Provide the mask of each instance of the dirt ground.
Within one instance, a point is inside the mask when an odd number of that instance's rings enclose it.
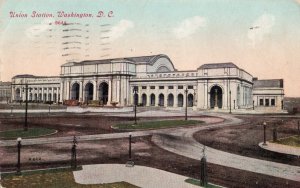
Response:
[[[195,178],[200,178],[200,162],[198,161],[174,154],[159,148],[151,142],[151,136],[145,137],[133,138],[132,142],[132,157],[136,165],[142,165],[156,168],[183,175]],[[208,176],[210,182],[229,187],[295,187],[299,186],[299,183],[282,179],[239,170],[208,163]],[[128,139],[118,139],[116,140],[88,141],[78,143],[78,148],[77,153],[79,165],[88,164],[111,163],[121,163],[125,164],[129,158],[128,155]],[[25,146],[22,149],[22,169],[30,169],[62,166],[66,166],[70,165],[71,147],[71,143],[62,143],[58,144],[51,144],[43,145]],[[6,148],[2,148],[1,166],[1,171],[15,170],[16,152],[16,148],[8,147]]]
[[[263,141],[263,129],[262,122],[267,121],[266,136],[267,140],[273,140],[273,128],[277,126],[278,134],[278,138],[286,137],[297,134],[297,123],[300,119],[294,118],[278,118],[258,116],[239,116],[246,121],[245,125],[241,126],[234,126],[208,130],[200,131],[194,135],[195,139],[207,146],[224,151],[250,157],[257,158],[265,160],[273,161],[282,163],[287,164],[300,166],[300,159],[293,156],[289,156],[264,150],[259,147],[258,143]]]
[[[198,140],[212,147],[238,154],[296,165],[300,162],[294,159],[270,156],[269,154],[265,156],[262,151],[256,148],[258,141],[262,141],[262,127],[256,125],[262,118],[252,117],[240,117],[250,123],[245,125],[225,128],[219,130],[201,131],[195,135]],[[161,149],[151,142],[151,137],[145,137],[133,138],[132,150],[132,154],[135,164],[152,167],[199,179],[200,173],[200,161],[187,158]],[[58,134],[51,136],[61,136],[93,134],[110,133],[115,132],[109,127],[113,124],[132,120],[132,118],[95,116],[81,115],[66,115],[62,116],[38,116],[29,118],[29,126],[43,126],[49,128],[54,128],[58,130]],[[229,187],[298,187],[300,183],[282,179],[221,166],[208,163],[208,174],[210,182]],[[128,139],[116,139],[114,140],[89,141],[79,142],[77,147],[78,165],[88,164],[111,163],[125,163],[128,159]],[[58,143],[56,144],[51,144],[27,146],[23,146],[21,155],[22,169],[32,169],[56,167],[70,165],[71,151],[72,143]],[[1,171],[13,171],[16,169],[17,151],[16,147],[0,148],[0,163]],[[10,118],[0,117],[0,130],[6,130],[16,128],[21,128],[23,125],[23,117],[15,118]],[[279,137],[287,135],[294,134],[293,125],[296,120],[287,120],[279,127]],[[268,118],[270,122],[275,120],[272,118]],[[267,139],[271,139],[270,132]],[[268,128],[269,133],[271,128]]]

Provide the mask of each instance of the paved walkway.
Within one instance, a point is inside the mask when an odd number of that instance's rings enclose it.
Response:
[[[209,113],[209,115],[214,115],[227,119],[223,122],[204,126],[199,126],[188,128],[175,128],[156,130],[138,131],[133,133],[132,137],[154,135],[153,140],[158,146],[162,148],[180,155],[199,160],[202,156],[202,151],[203,145],[194,140],[193,135],[197,131],[242,124],[242,120],[226,114],[217,114]],[[220,165],[263,174],[296,181],[300,181],[300,167],[251,158],[238,155],[222,151],[207,147],[206,152],[208,162]],[[22,140],[22,144],[26,145],[41,144],[63,142],[72,142],[73,137],[62,137],[58,138],[46,138],[26,139]],[[112,134],[88,135],[84,136],[80,136],[79,141],[88,140],[114,139],[128,137],[128,133],[114,133]],[[173,114],[178,117],[178,113],[182,116],[184,113],[174,112],[149,111],[138,114],[138,116],[164,116]],[[17,141],[0,141],[0,146],[15,146]],[[125,116],[132,116],[132,114],[125,114]],[[194,114],[201,115],[198,113],[192,113]],[[205,114],[202,111],[201,114]]]
[[[263,142],[262,142],[258,144],[260,145],[259,146],[264,149],[267,150],[278,153],[286,154],[291,155],[298,156],[299,159],[300,157],[300,148],[298,147],[294,147],[286,145],[280,144],[269,142],[267,142],[267,145],[263,145]]]
[[[238,155],[218,150],[208,147],[206,147],[206,154],[208,162],[220,165],[247,171],[264,174],[272,176],[291,180],[300,182],[300,167],[262,160],[257,159]],[[199,160],[203,155],[202,151],[204,146],[198,142],[193,138],[193,134],[198,131],[218,127],[230,126],[232,125],[242,123],[239,119],[225,115],[222,116],[228,120],[223,123],[216,124],[212,126],[198,127],[193,128],[189,129],[185,129],[178,131],[170,131],[166,134],[157,134],[152,137],[152,141],[162,148],[169,151],[180,155]]]
[[[137,186],[145,188],[157,188],[161,187],[166,188],[193,188],[200,187],[184,182],[188,177],[153,168],[142,166],[127,167],[123,164],[100,164],[98,165],[84,165],[82,170],[73,172],[76,183],[83,184],[98,184],[119,182],[124,181]]]

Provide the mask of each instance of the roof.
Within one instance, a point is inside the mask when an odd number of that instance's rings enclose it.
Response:
[[[62,65],[63,66],[83,65],[94,64],[110,63],[113,61],[129,61],[136,64],[141,64],[145,63],[148,64],[152,64],[158,59],[162,57],[167,58],[171,63],[171,61],[168,56],[162,54],[158,54],[158,55],[145,56],[131,57],[115,58],[111,59],[93,60],[87,60],[79,62],[69,62]]]
[[[234,63],[230,62],[225,62],[227,63],[215,63],[205,64],[201,65],[198,69],[210,69],[225,68],[238,68]]]
[[[253,83],[253,87],[256,88],[283,88],[283,79],[268,79],[266,80],[254,80]]]
[[[29,74],[20,74],[22,75],[17,75],[13,77],[13,79],[16,78],[32,78],[36,77],[36,76]]]

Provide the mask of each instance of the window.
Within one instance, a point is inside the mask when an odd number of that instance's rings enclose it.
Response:
[[[155,89],[155,86],[150,86],[150,89]]]
[[[275,106],[275,99],[271,99],[271,106]]]
[[[133,89],[133,91],[137,91],[138,93],[138,86],[134,86]]]
[[[174,89],[174,86],[168,86],[168,89]]]
[[[147,86],[142,86],[142,89],[147,89]]]
[[[189,84],[188,89],[193,89],[193,87],[194,86],[190,85]]]
[[[164,89],[164,86],[159,86],[159,89]]]
[[[259,105],[261,106],[265,105],[263,103],[263,99],[260,99],[259,101]]]
[[[269,106],[269,99],[265,99],[265,106]]]
[[[184,86],[180,85],[179,84],[178,89],[183,89],[183,87]]]

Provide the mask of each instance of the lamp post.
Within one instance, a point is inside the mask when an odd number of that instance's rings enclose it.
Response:
[[[187,97],[188,90],[186,87],[185,92],[185,96],[186,100],[184,101],[186,101],[185,110],[185,119],[187,122],[187,102],[188,104]]]
[[[24,127],[24,131],[27,131],[28,129],[27,117],[28,113],[28,85],[26,82],[25,89],[25,96],[26,94],[25,99],[25,118]]]
[[[48,115],[50,115],[51,105],[52,104],[49,104],[48,109]]]
[[[229,105],[230,109],[229,113],[231,114],[232,113],[231,110],[231,89],[229,92]]]
[[[77,143],[77,139],[75,135],[73,138],[73,143],[71,151],[71,157],[72,155],[71,160],[71,166],[73,169],[77,169],[77,153],[76,148],[78,141]]]
[[[131,148],[132,137],[132,133],[130,131],[129,134],[129,141],[128,139],[129,143],[129,148],[128,152],[129,158],[127,162],[126,163],[126,167],[133,167],[134,165],[134,161],[132,159],[132,150],[131,152],[132,148],[131,150],[132,146]]]
[[[11,105],[11,112],[10,116],[13,116],[13,105]]]
[[[132,157],[131,156],[131,142],[132,136],[130,132],[129,135],[129,158],[130,162]]]
[[[20,162],[21,154],[21,148],[22,144],[21,143],[22,139],[23,138],[19,137],[18,136],[17,141],[18,154],[17,161],[17,170],[16,174],[19,175],[21,174],[21,160]]]
[[[267,145],[266,142],[266,127],[267,123],[265,122],[263,122],[264,134],[264,141],[263,145],[266,146]]]
[[[137,89],[135,88],[134,87],[133,92],[134,96],[133,94],[134,106],[134,119],[135,121],[134,123],[136,126],[137,122],[137,113],[136,115],[137,107]]]
[[[203,156],[201,159],[200,164],[200,185],[204,187],[205,186],[207,186],[207,181],[208,183],[207,176],[207,162],[205,152],[205,145],[202,150]]]

